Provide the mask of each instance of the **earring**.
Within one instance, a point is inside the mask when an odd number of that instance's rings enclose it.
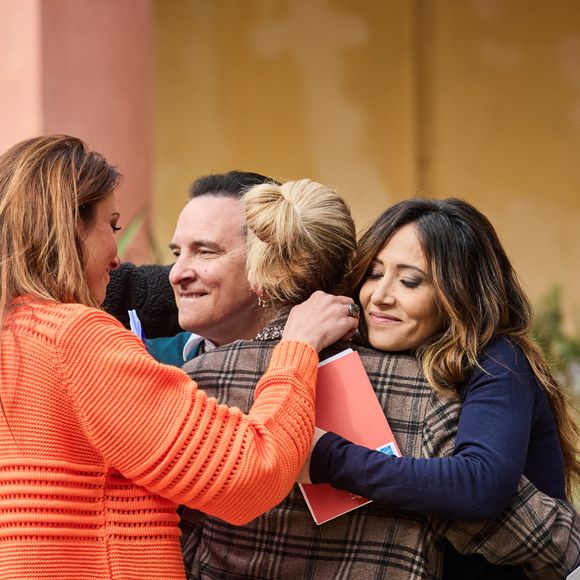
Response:
[[[270,306],[270,302],[269,301],[262,298],[263,297],[258,296],[258,306],[263,308],[267,308]]]

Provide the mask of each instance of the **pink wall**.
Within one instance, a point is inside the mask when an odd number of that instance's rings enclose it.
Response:
[[[40,5],[38,0],[21,0],[17,2],[10,0],[0,0],[0,151],[4,151],[14,143],[41,132],[41,92],[40,29]]]
[[[118,198],[124,226],[140,211],[148,207],[152,196],[153,138],[152,132],[153,116],[152,89],[153,60],[152,45],[152,5],[148,0],[100,0],[96,2],[79,2],[75,0],[45,0],[42,5],[43,131],[47,133],[65,132],[81,137],[119,166],[125,177]],[[135,261],[146,261],[150,258],[145,236],[141,235],[132,246],[130,256]]]
[[[152,0],[108,0],[88,1],[68,0],[0,0],[0,55],[0,145],[3,150],[15,142],[35,134],[67,133],[80,137],[118,166],[125,177],[118,196],[122,225],[126,225],[140,211],[149,208],[152,196],[153,128],[152,77],[153,73]],[[151,260],[146,231],[141,231],[125,257],[140,262]]]

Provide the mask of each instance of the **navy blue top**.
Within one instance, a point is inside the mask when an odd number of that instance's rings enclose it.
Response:
[[[476,369],[460,391],[463,403],[453,456],[445,458],[397,458],[353,444],[333,433],[325,434],[314,447],[309,474],[313,483],[330,483],[335,487],[353,492],[367,498],[424,514],[444,518],[476,521],[495,518],[508,506],[515,492],[522,473],[541,491],[555,498],[565,498],[565,470],[555,420],[545,392],[538,383],[522,350],[507,339],[502,337],[494,340],[479,360],[482,369]]]

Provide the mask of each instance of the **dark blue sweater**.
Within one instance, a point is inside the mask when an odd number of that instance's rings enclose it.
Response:
[[[367,498],[424,514],[444,518],[476,521],[495,518],[509,505],[522,473],[541,491],[552,497],[565,498],[564,464],[554,417],[545,392],[538,383],[521,349],[505,338],[496,338],[480,359],[481,369],[475,370],[461,391],[463,403],[453,456],[445,458],[396,458],[353,444],[333,433],[328,433],[321,438],[313,451],[310,472],[313,483],[327,482],[338,488],[353,492]]]

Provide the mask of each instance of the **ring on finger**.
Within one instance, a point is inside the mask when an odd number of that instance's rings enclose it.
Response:
[[[353,303],[349,303],[346,305],[347,309],[347,315],[351,317],[358,317],[360,313],[360,308],[357,304]]]

